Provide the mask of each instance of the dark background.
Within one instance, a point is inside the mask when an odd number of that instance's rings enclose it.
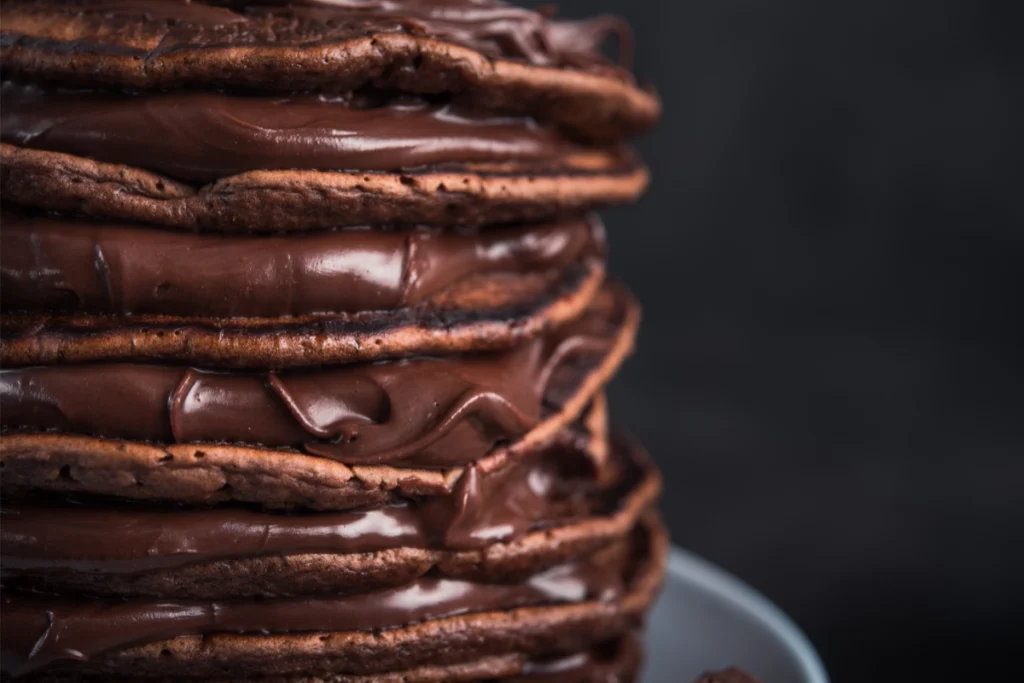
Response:
[[[661,90],[666,116],[639,145],[655,176],[651,190],[639,205],[607,212],[614,270],[631,284],[646,307],[639,351],[612,387],[613,415],[645,440],[666,473],[667,491],[663,505],[676,541],[741,576],[786,609],[815,642],[835,682],[889,680],[1010,680],[1024,669],[1024,317],[1024,207],[1021,158],[1024,82],[1024,17],[1017,2],[910,0],[561,0],[563,17],[612,11],[629,19],[637,33],[637,71]]]

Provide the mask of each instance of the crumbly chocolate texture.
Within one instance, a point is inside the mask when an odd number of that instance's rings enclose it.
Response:
[[[183,566],[137,572],[83,572],[64,569],[10,570],[7,587],[52,593],[195,599],[218,599],[254,596],[271,597],[360,592],[405,584],[429,572],[435,576],[493,582],[518,580],[554,565],[589,554],[624,537],[646,510],[650,510],[660,491],[660,477],[644,452],[637,446],[620,444],[609,464],[609,482],[566,505],[567,518],[552,519],[520,537],[470,550],[399,547],[372,552],[307,553],[222,559],[199,559]],[[232,576],[231,584],[225,584],[223,576]]]
[[[80,87],[108,87],[132,89],[223,88],[275,91],[315,90],[341,92],[367,88],[421,94],[447,94],[478,106],[505,112],[530,114],[592,140],[616,140],[648,128],[660,115],[660,102],[654,93],[637,87],[624,69],[601,67],[597,59],[580,69],[548,58],[549,65],[445,35],[426,22],[413,31],[405,21],[353,22],[351,13],[331,12],[326,4],[320,12],[299,11],[286,7],[268,11],[236,13],[195,1],[186,9],[166,2],[161,12],[145,11],[114,11],[107,5],[90,11],[87,4],[40,0],[5,3],[0,65],[7,74]],[[204,9],[231,16],[201,17]]]
[[[458,168],[410,170],[395,173],[362,171],[262,170],[246,172],[200,186],[186,184],[146,170],[50,151],[23,148],[8,143],[0,144],[0,180],[4,200],[46,210],[83,213],[92,216],[150,223],[174,228],[231,231],[296,231],[371,224],[466,226],[545,219],[635,200],[647,186],[648,172],[627,149],[615,153],[597,151],[569,160],[559,169],[522,163],[464,165]]]
[[[668,545],[667,535],[655,514],[643,518],[631,537],[634,547],[627,555],[636,559],[626,577],[626,591],[615,599],[472,613],[432,620],[377,632],[358,631],[256,635],[223,633],[203,636],[183,636],[107,653],[85,662],[74,662],[50,670],[55,674],[63,670],[81,675],[132,676],[142,679],[177,676],[198,679],[304,675],[313,680],[338,674],[363,675],[400,671],[425,665],[442,666],[515,653],[538,654],[553,651],[574,651],[638,629],[661,584]]]
[[[615,283],[600,288],[604,273],[603,259],[594,257],[551,275],[536,274],[479,276],[465,280],[425,304],[395,311],[269,319],[226,319],[167,316],[131,316],[53,315],[5,313],[0,322],[0,362],[7,367],[102,361],[170,361],[210,367],[278,368],[367,361],[406,356],[507,349],[579,317],[589,306],[628,309],[621,317],[637,317],[637,305],[625,288]]]

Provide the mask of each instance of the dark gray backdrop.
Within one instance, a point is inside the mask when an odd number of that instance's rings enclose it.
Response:
[[[1022,172],[1020,156],[1024,50],[1017,2],[914,0],[562,0],[562,14],[576,17],[609,10],[627,17],[638,32],[637,70],[659,86],[667,112],[659,128],[638,144],[654,172],[655,183],[641,205],[607,212],[615,271],[633,286],[647,308],[639,351],[612,388],[614,417],[644,438],[666,473],[665,509],[675,540],[739,574],[790,612],[818,646],[836,682],[878,680],[1006,680],[1019,669],[1024,620],[1024,315]]]

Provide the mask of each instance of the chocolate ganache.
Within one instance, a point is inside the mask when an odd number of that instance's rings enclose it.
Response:
[[[0,370],[0,420],[5,429],[57,431],[162,443],[227,442],[295,448],[350,464],[402,463],[406,465],[445,467],[465,464],[486,455],[497,444],[512,442],[536,426],[545,415],[545,400],[558,400],[572,393],[587,360],[594,362],[612,347],[617,330],[613,322],[593,313],[508,352],[453,355],[265,373],[223,373],[190,368],[123,363],[29,367]]]
[[[402,587],[347,596],[246,601],[105,600],[79,601],[19,595],[2,596],[3,618],[0,628],[3,671],[9,675],[23,675],[65,659],[88,660],[108,651],[184,635],[203,635],[217,633],[284,633],[337,631],[362,631],[400,627],[409,623],[470,612],[505,610],[526,605],[578,602],[590,599],[612,600],[623,591],[622,568],[616,564],[591,559],[555,566],[518,583],[494,584],[423,576]]]
[[[395,230],[349,229],[278,236],[209,235],[168,231],[140,226],[69,219],[4,210],[0,238],[0,295],[3,311],[108,314],[150,314],[223,317],[275,317],[398,309],[419,304],[473,275],[557,271],[603,252],[603,229],[597,217],[524,227],[495,228],[474,235],[427,229]]]
[[[565,140],[554,130],[538,126],[532,119],[473,113],[452,105],[436,105],[414,100],[359,108],[342,99],[319,95],[247,96],[208,92],[173,92],[127,95],[95,92],[57,91],[8,82],[1,87],[0,140],[24,147],[53,151],[142,168],[187,181],[208,182],[247,171],[287,169],[389,171],[447,164],[527,162],[552,163],[586,149]]]

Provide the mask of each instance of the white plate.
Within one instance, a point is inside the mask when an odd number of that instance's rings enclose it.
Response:
[[[828,677],[818,656],[804,635],[780,609],[747,585],[701,558],[677,548],[673,548],[663,591],[647,623],[645,640],[647,648],[645,673],[642,680],[646,683],[689,683],[704,671],[739,666],[766,683],[828,683]]]

